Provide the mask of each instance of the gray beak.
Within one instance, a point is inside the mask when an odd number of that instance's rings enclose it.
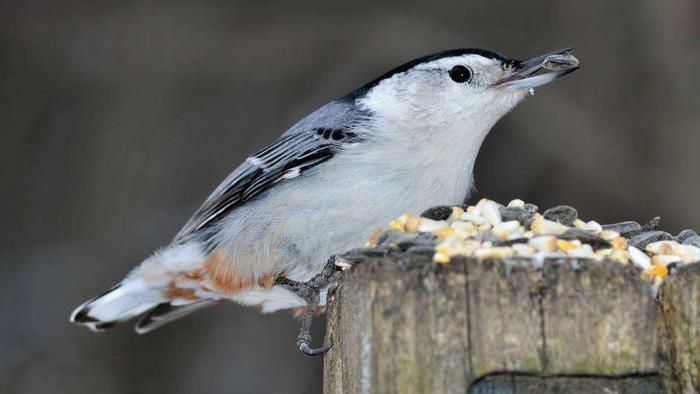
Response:
[[[574,71],[579,68],[579,61],[571,53],[575,48],[567,48],[548,53],[526,60],[514,62],[515,66],[510,75],[496,82],[491,86],[499,86],[508,88],[527,89],[544,85]],[[549,70],[551,72],[533,75],[543,69]]]

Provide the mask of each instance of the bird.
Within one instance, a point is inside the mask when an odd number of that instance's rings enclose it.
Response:
[[[306,308],[296,346],[307,355],[323,354],[332,344],[315,349],[310,347],[309,326],[317,307],[326,303],[328,290],[338,282],[340,272],[329,257],[363,244],[373,231],[404,212],[419,212],[435,205],[456,205],[464,201],[472,189],[474,165],[483,140],[497,121],[537,88],[577,69],[578,61],[572,62],[571,47],[524,60],[515,60],[488,50],[468,48],[446,50],[412,60],[326,104],[294,124],[275,141],[251,155],[218,186],[169,243],[146,258],[115,286],[75,308],[69,320],[97,332],[142,315],[134,330],[143,334],[195,311],[225,300],[257,306],[264,312]]]

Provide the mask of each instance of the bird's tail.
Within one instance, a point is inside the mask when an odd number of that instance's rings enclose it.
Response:
[[[102,331],[111,327],[118,323],[128,320],[156,307],[160,304],[166,302],[160,289],[148,288],[137,280],[127,278],[125,281],[113,287],[106,292],[84,303],[74,310],[70,317],[71,322],[85,326],[93,331]]]
[[[150,311],[152,311],[137,324],[137,332],[144,333],[196,310],[213,303],[212,299],[198,293],[198,283],[180,277],[189,270],[196,269],[204,258],[199,245],[193,243],[174,245],[164,248],[147,259],[121,282],[104,293],[84,303],[74,310],[70,317],[71,322],[85,326],[93,331],[101,331]]]

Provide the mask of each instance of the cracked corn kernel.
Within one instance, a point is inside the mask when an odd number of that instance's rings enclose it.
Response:
[[[557,239],[556,243],[557,243],[558,250],[559,249],[565,252],[581,247],[581,243],[579,240],[575,240],[569,241],[570,240]]]
[[[666,266],[662,265],[654,265],[648,269],[648,274],[652,277],[664,277],[668,275],[668,270]]]
[[[433,234],[439,237],[447,238],[449,237],[453,237],[457,236],[457,232],[453,229],[449,227],[444,227],[446,228],[443,228],[433,232]]]

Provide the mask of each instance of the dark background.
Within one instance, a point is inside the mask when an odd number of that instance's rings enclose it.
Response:
[[[654,1],[479,1],[382,3],[374,1],[335,2],[193,1],[148,2],[4,1],[0,1],[0,146],[2,241],[0,249],[0,391],[10,393],[154,393],[319,392],[322,360],[304,358],[293,348],[298,325],[286,312],[268,315],[232,304],[216,307],[145,336],[137,336],[128,325],[98,336],[68,324],[68,315],[77,304],[112,285],[152,250],[168,242],[202,200],[232,168],[313,109],[411,58],[452,47],[483,47],[521,58],[566,46],[575,45],[583,67],[571,76],[541,89],[495,127],[479,157],[476,170],[477,194],[503,202],[519,197],[545,207],[565,202],[578,208],[582,217],[607,222],[661,215],[663,229],[700,228],[699,184],[700,110],[700,2],[694,0]]]

